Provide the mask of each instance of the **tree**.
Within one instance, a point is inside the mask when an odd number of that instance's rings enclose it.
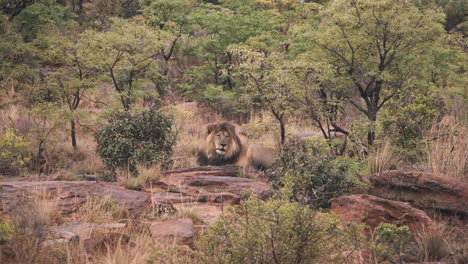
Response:
[[[374,124],[377,119],[379,110],[396,95],[414,87],[414,80],[418,78],[418,71],[427,66],[421,63],[421,58],[427,55],[430,47],[434,44],[443,32],[443,13],[437,9],[428,9],[420,10],[407,1],[399,0],[354,0],[352,1],[336,1],[329,4],[320,12],[321,22],[319,27],[311,32],[309,40],[321,51],[311,64],[326,66],[332,69],[334,73],[330,77],[338,81],[336,89],[343,89],[348,102],[361,112]],[[368,132],[368,144],[372,145],[375,138],[375,128],[370,128]]]
[[[67,107],[70,115],[70,132],[71,144],[75,150],[77,147],[76,130],[77,110],[86,90],[95,87],[97,68],[87,65],[84,58],[78,53],[79,43],[81,35],[77,32],[70,29],[64,32],[59,31],[52,33],[50,31],[48,36],[43,38],[47,43],[47,48],[45,52],[43,62],[54,65],[53,72],[49,76],[49,82],[54,86],[60,95],[63,102]]]
[[[247,79],[247,86],[244,88],[246,93],[252,96],[253,101],[258,100],[263,107],[269,109],[280,125],[281,144],[284,144],[286,139],[285,116],[292,111],[294,102],[294,89],[296,86],[295,79],[290,77],[288,66],[281,53],[275,53],[270,56],[263,52],[255,52],[250,49],[243,47],[231,50],[239,60],[238,66],[241,74]]]
[[[85,58],[84,62],[88,65],[93,65],[108,75],[120,99],[121,104],[125,110],[130,110],[132,104],[138,91],[151,95],[151,91],[145,90],[150,84],[151,80],[158,79],[159,72],[156,63],[156,58],[160,54],[161,44],[158,40],[157,32],[147,27],[136,22],[117,19],[113,19],[114,22],[110,30],[105,32],[99,32],[92,30],[85,31],[82,36],[78,50],[78,56]]]

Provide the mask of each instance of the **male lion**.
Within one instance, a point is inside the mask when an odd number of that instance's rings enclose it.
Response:
[[[243,142],[236,132],[235,126],[228,122],[222,122],[213,124],[207,126],[207,135],[204,147],[198,151],[198,164],[203,166],[210,165],[222,165],[233,164],[241,166],[245,168],[250,166],[256,169],[261,170],[268,169],[273,165],[276,155],[276,151],[273,149],[254,144],[247,144],[245,139]]]

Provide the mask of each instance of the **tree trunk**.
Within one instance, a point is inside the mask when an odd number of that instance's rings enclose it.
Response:
[[[72,145],[75,150],[77,149],[76,132],[76,126],[75,121],[73,118],[71,121],[71,139]]]
[[[368,117],[372,124],[372,126],[373,127],[369,128],[367,137],[368,141],[368,145],[371,146],[373,145],[375,138],[375,130],[374,126],[377,118],[377,110],[376,106],[374,110],[374,108],[369,108],[369,113]]]
[[[284,145],[285,141],[285,125],[282,117],[279,121],[280,122],[281,138],[281,145]]]

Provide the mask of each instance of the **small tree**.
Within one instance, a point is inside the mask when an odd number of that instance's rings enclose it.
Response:
[[[84,58],[85,65],[93,65],[108,75],[120,99],[123,108],[128,111],[135,100],[136,95],[144,91],[143,87],[148,85],[149,80],[157,79],[159,73],[156,62],[157,57],[160,53],[161,49],[161,43],[158,39],[157,32],[144,25],[129,21],[114,19],[110,30],[105,32],[99,32],[92,30],[84,32],[79,44],[78,56]]]
[[[354,0],[350,1],[334,1],[321,11],[321,23],[318,29],[312,31],[309,39],[322,53],[316,55],[311,62],[312,65],[325,65],[333,70],[335,74],[328,76],[339,82],[336,88],[346,90],[347,99],[357,110],[361,112],[374,124],[377,119],[378,113],[386,103],[397,95],[415,87],[414,80],[419,78],[419,73],[428,66],[421,58],[427,55],[431,47],[443,32],[443,13],[437,9],[419,9],[412,5],[410,1],[378,0]],[[371,128],[368,132],[368,144],[372,145],[375,138],[375,129]]]
[[[172,154],[172,148],[175,144],[176,134],[173,128],[173,121],[171,117],[167,117],[160,111],[154,108],[147,110],[133,113],[129,111],[118,112],[110,116],[108,120],[109,124],[96,132],[95,137],[98,145],[97,151],[106,166],[113,174],[117,168],[124,168],[134,175],[137,173],[137,164],[141,163],[145,165],[160,164],[164,167],[169,167]]]

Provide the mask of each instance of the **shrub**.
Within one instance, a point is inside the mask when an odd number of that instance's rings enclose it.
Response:
[[[125,168],[135,176],[137,172],[137,163],[148,165],[155,164],[159,164],[165,167],[169,166],[172,154],[172,148],[175,143],[176,132],[173,129],[173,121],[171,117],[167,117],[162,112],[152,107],[151,109],[134,113],[126,111],[118,112],[112,115],[109,119],[109,124],[95,133],[95,137],[98,145],[97,150],[98,154],[103,160],[105,166],[113,172],[118,168]]]
[[[11,226],[6,223],[0,223],[0,243],[4,241],[8,240],[11,235],[13,231],[11,227]]]
[[[382,223],[375,229],[375,240],[373,245],[372,250],[375,256],[380,260],[385,260],[392,261],[395,255],[400,255],[410,240],[412,236],[410,229],[406,226],[399,227],[393,224],[386,223]]]
[[[30,159],[28,151],[28,145],[21,136],[17,134],[15,130],[11,128],[7,128],[4,133],[0,133],[0,173],[9,174],[18,174],[21,168],[26,166]]]
[[[345,157],[336,157],[331,154],[331,148],[325,140],[314,138],[300,143],[296,145],[285,145],[282,153],[272,169],[271,174],[272,184],[278,188],[285,187],[285,191],[295,200],[303,204],[308,204],[314,207],[328,207],[330,199],[340,196],[348,192],[352,186],[360,183],[355,176],[361,168],[361,164],[357,161],[353,159]]]
[[[201,237],[196,246],[204,255],[203,263],[326,263],[339,256],[331,254],[338,245],[340,236],[339,224],[334,218],[328,215],[315,213],[306,206],[285,200],[275,200],[263,201],[255,197],[241,203],[241,213],[236,213],[231,217],[222,218],[208,228]]]

